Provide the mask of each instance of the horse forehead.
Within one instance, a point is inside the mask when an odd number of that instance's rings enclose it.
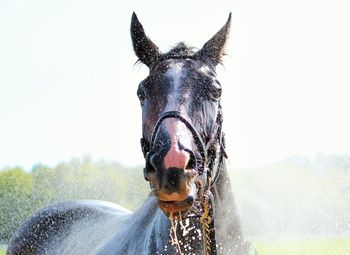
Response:
[[[184,68],[185,64],[184,62],[170,62],[167,67],[165,74],[166,77],[171,80],[174,81],[175,85],[180,85],[176,83],[179,83],[181,79],[185,77],[188,71]]]
[[[210,68],[207,66],[202,64],[197,61],[186,59],[187,60],[175,61],[169,61],[166,65],[165,77],[175,82],[181,82],[185,77],[189,75],[194,76],[208,75],[209,72],[210,74]]]

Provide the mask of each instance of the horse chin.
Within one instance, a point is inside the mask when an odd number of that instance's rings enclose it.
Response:
[[[198,192],[197,185],[191,185],[191,191],[190,191],[185,199],[181,201],[165,201],[158,198],[157,197],[157,202],[158,206],[163,212],[167,217],[173,217],[176,219],[183,219],[186,217],[193,207],[198,194]]]
[[[185,200],[181,201],[163,201],[158,199],[158,207],[169,217],[173,216],[175,218],[185,218],[191,209],[193,205],[194,197],[192,196],[188,196]]]

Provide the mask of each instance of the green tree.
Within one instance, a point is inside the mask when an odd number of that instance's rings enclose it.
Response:
[[[8,240],[13,232],[17,229],[22,222],[32,213],[32,191],[33,187],[31,174],[24,171],[20,168],[14,168],[10,169],[6,169],[0,172],[0,240]]]
[[[117,203],[132,210],[137,209],[146,198],[149,192],[149,187],[147,182],[143,178],[142,167],[132,169],[123,167],[119,163],[111,161],[94,161],[88,155],[81,158],[75,158],[67,162],[63,162],[52,168],[41,164],[38,164],[33,167],[31,172],[26,172],[19,168],[10,168],[0,171],[0,240],[8,240],[23,221],[37,210],[53,203],[70,200],[85,199],[90,199],[103,200]]]

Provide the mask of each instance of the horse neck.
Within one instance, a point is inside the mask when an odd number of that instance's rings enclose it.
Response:
[[[216,240],[218,247],[218,251],[223,254],[243,254],[244,246],[244,241],[242,235],[240,221],[234,199],[234,197],[230,180],[227,170],[225,160],[224,160],[221,167],[220,173],[216,181],[211,189],[212,194],[213,192],[215,207],[215,214],[214,216],[216,232]]]

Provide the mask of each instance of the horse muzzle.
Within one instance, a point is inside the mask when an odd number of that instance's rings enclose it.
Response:
[[[189,169],[169,168],[170,169],[157,170],[147,174],[147,178],[150,183],[151,188],[154,195],[158,200],[158,206],[163,212],[167,214],[173,212],[183,212],[187,211],[192,208],[193,201],[194,201],[198,193],[197,184],[196,184],[198,175],[197,171],[193,169]]]
[[[178,112],[166,112],[160,118],[154,128],[151,141],[147,150],[144,151],[146,159],[146,166],[144,170],[144,176],[146,180],[150,182],[153,193],[158,200],[159,208],[163,210],[166,214],[174,212],[185,212],[192,208],[193,203],[196,199],[199,187],[205,187],[206,175],[202,170],[206,157],[204,144],[197,132],[189,121]]]

